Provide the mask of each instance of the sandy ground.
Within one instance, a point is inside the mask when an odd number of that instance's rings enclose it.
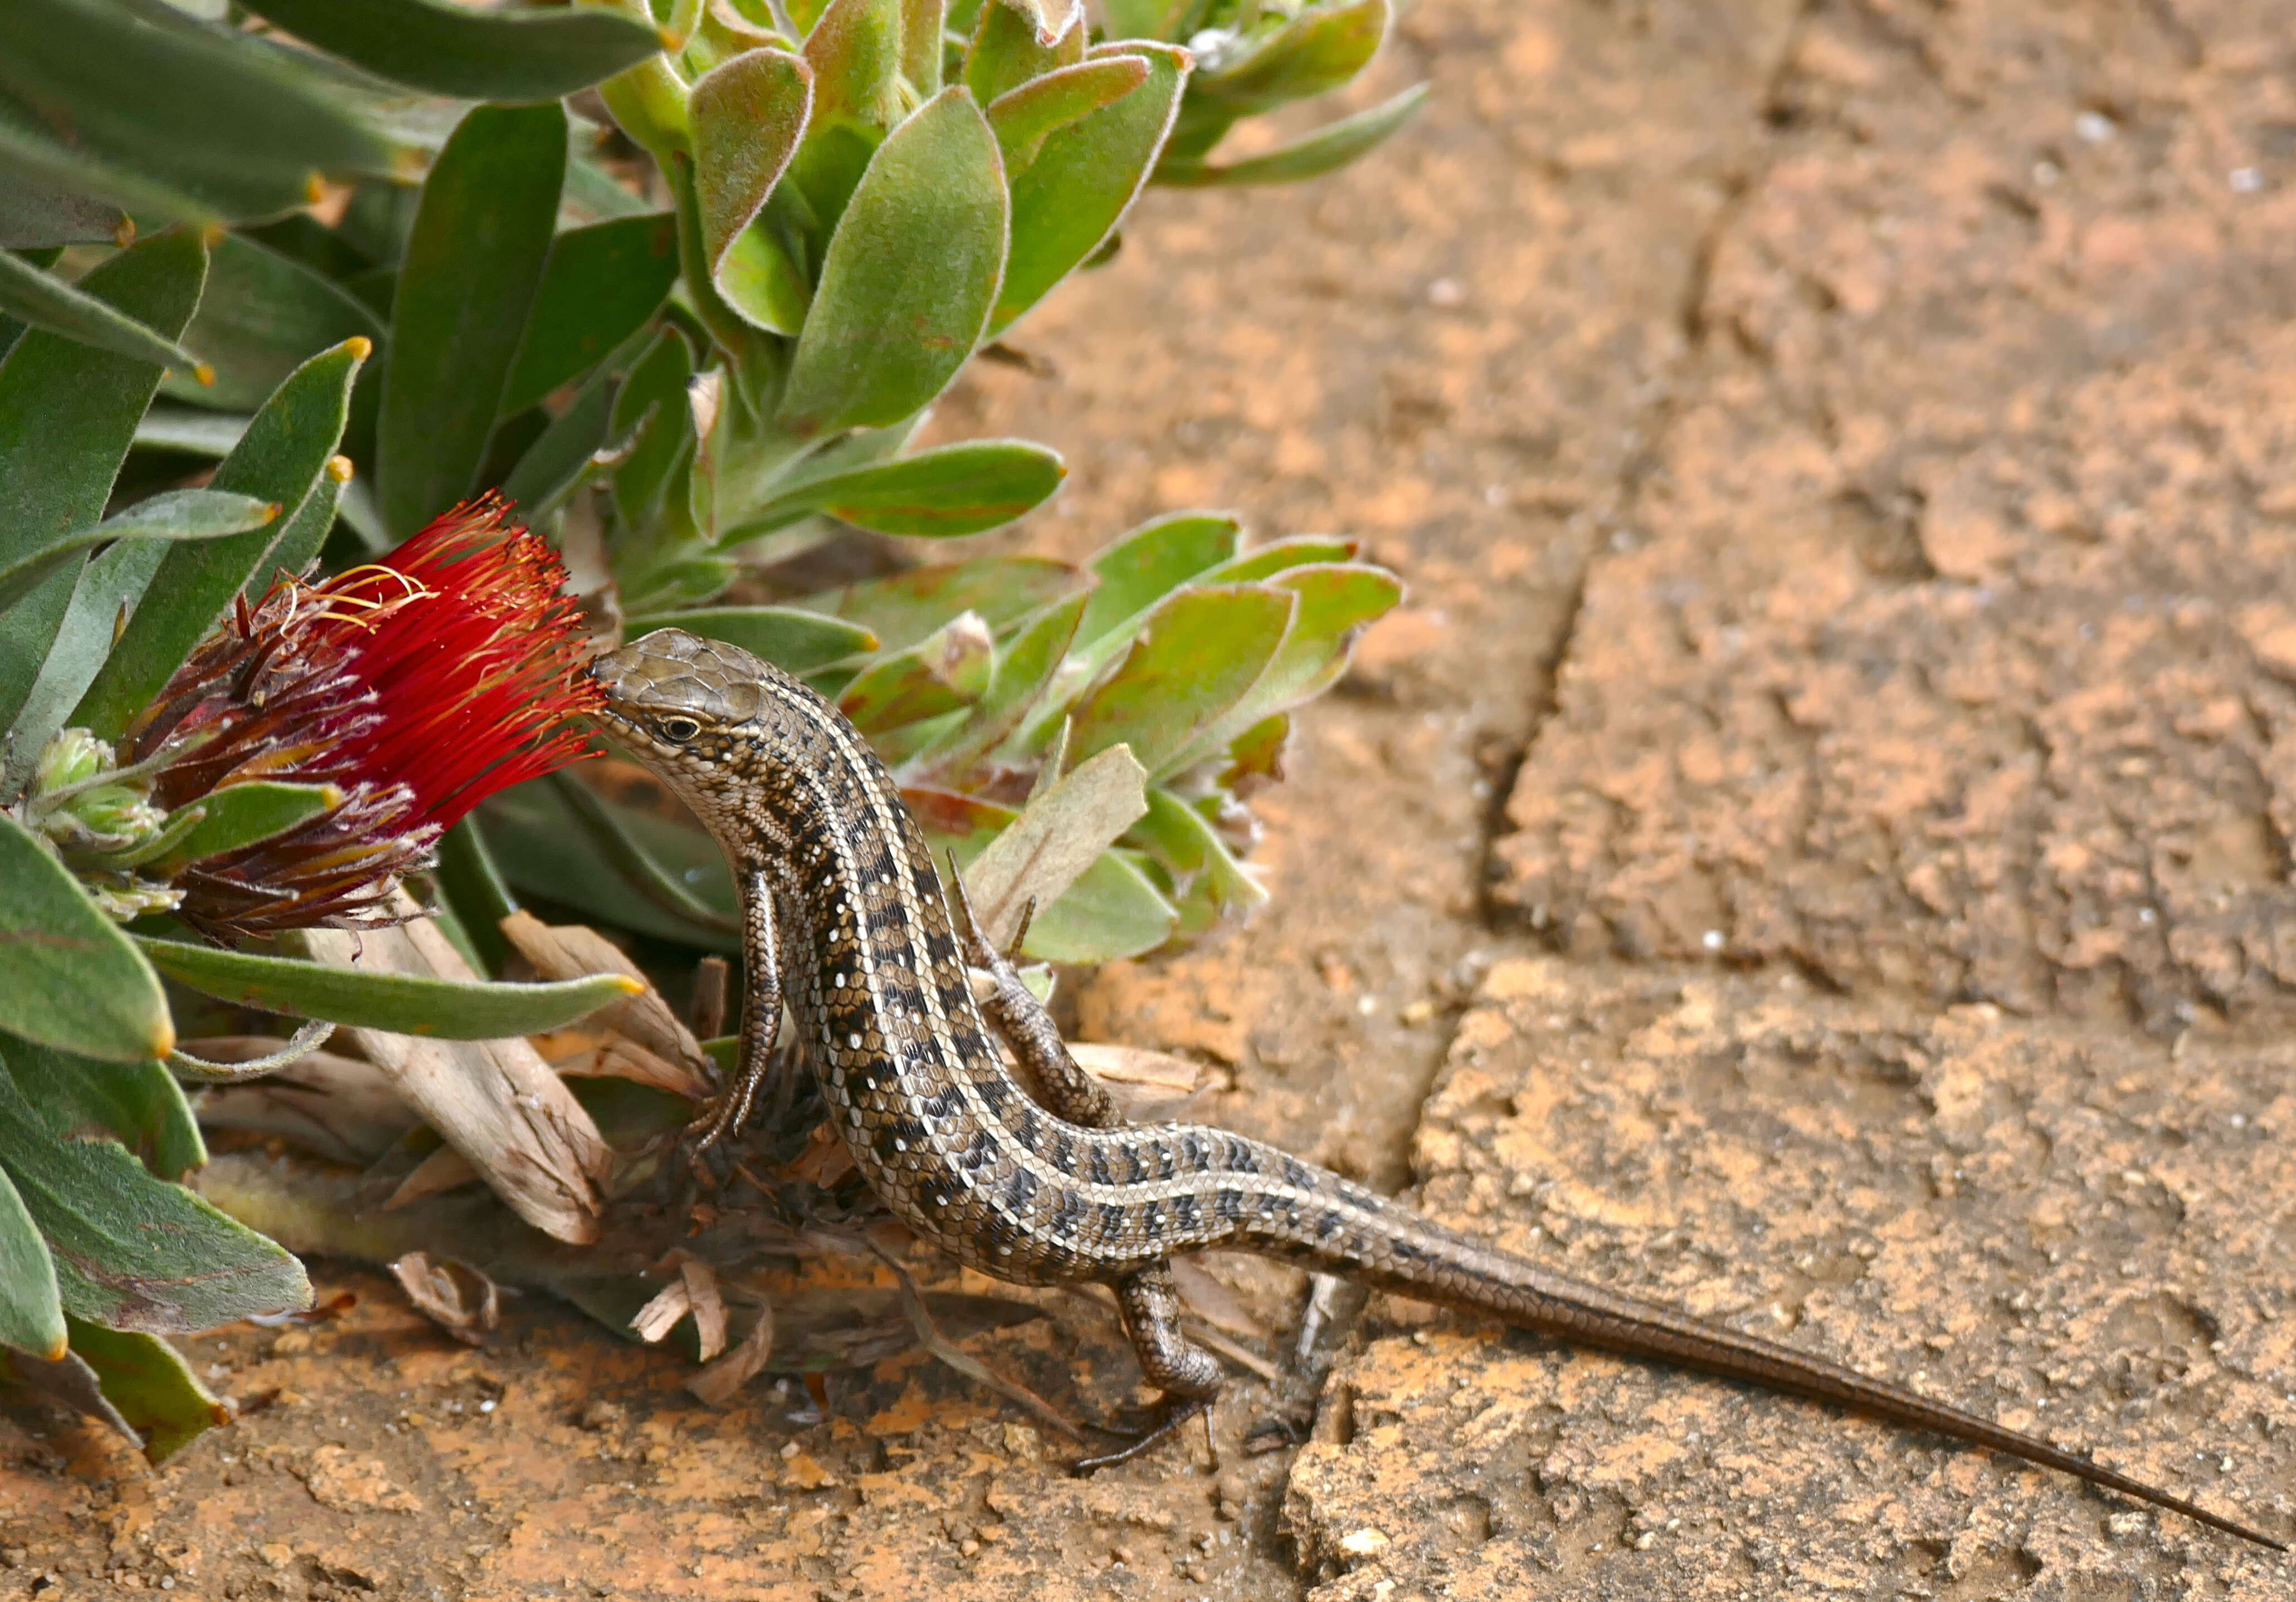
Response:
[[[1367,94],[1431,78],[1426,118],[1359,170],[1295,191],[1152,196],[1114,266],[1066,289],[1018,337],[1060,376],[983,368],[950,397],[940,429],[1044,438],[1069,454],[1070,488],[1025,539],[1077,555],[1145,515],[1193,504],[1237,508],[1261,534],[1351,531],[1413,584],[1264,804],[1273,906],[1182,959],[1115,965],[1083,988],[1081,1032],[1200,1056],[1226,1078],[1212,1111],[1565,1268],[1897,1376],[2290,1534],[2296,1532],[2296,1051],[2286,1027],[2296,968],[2296,10],[2246,0],[1769,4],[1761,0],[1422,0]],[[270,1402],[162,1470],[32,1410],[0,1416],[0,1597],[149,1588],[228,1597],[1029,1598],[2280,1598],[2296,1566],[2051,1475],[1807,1405],[1374,1300],[1295,1369],[1296,1278],[1214,1261],[1283,1381],[1240,1381],[1212,1433],[1082,1483],[1013,1410],[914,1356],[838,1383],[820,1424],[762,1384],[722,1414],[691,1399],[681,1359],[627,1347],[566,1310],[522,1304],[488,1351],[453,1346],[369,1275],[319,1268],[362,1299],[333,1326],[191,1342],[218,1388]],[[1078,1412],[1125,1401],[1135,1372],[1105,1318],[1073,1305],[973,1347]],[[1246,1437],[1288,1418],[1305,1443],[1254,1455]]]

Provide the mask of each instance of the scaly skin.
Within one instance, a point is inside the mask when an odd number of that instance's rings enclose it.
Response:
[[[1017,985],[1004,985],[992,1009],[1045,1090],[1040,1106],[1004,1067],[971,987],[967,958],[996,969],[998,957],[957,936],[923,838],[883,764],[842,715],[800,682],[735,648],[664,629],[599,661],[608,730],[688,805],[725,849],[743,894],[748,988],[742,1088],[726,1101],[708,1138],[738,1122],[757,1084],[786,998],[831,1116],[878,1197],[914,1231],[959,1261],[1014,1283],[1103,1282],[1114,1287],[1147,1376],[1181,1404],[1200,1403],[1219,1388],[1219,1365],[1179,1333],[1167,1263],[1175,1255],[1217,1246],[1281,1258],[1579,1344],[1674,1362],[1852,1409],[2061,1470],[2280,1551],[2271,1538],[2055,1446],[1820,1358],[1570,1279],[1468,1237],[1268,1145],[1208,1126],[1118,1124]]]

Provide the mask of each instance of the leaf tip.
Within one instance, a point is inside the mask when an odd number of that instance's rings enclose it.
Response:
[[[171,1018],[163,1010],[156,1021],[149,1037],[148,1045],[148,1058],[153,1060],[164,1059],[176,1048],[177,1037]]]
[[[656,36],[666,53],[675,54],[682,52],[687,40],[666,27],[657,27]]]
[[[201,226],[198,232],[201,242],[206,249],[211,251],[218,248],[228,233],[227,227],[221,223],[209,223]]]
[[[316,205],[326,198],[326,185],[321,174],[314,169],[306,176],[303,191],[307,204]]]
[[[344,347],[355,360],[363,363],[371,356],[373,347],[373,340],[365,335],[353,335],[344,342]]]
[[[216,372],[212,364],[205,362],[200,362],[193,367],[193,377],[202,388],[211,388],[216,380]]]
[[[339,454],[330,457],[325,470],[330,479],[338,484],[349,483],[355,475],[355,465],[349,458]]]
[[[69,1354],[70,1346],[68,1334],[59,1336],[50,1347],[39,1354],[42,1361],[52,1363],[61,1361]]]
[[[111,237],[119,249],[125,249],[134,243],[137,236],[136,225],[131,217],[122,214]]]

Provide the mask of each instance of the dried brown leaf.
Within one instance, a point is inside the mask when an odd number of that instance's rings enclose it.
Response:
[[[434,1259],[417,1250],[403,1255],[390,1264],[390,1271],[413,1304],[456,1339],[478,1346],[499,1323],[499,1293],[496,1285],[480,1270],[455,1259]]]
[[[688,1383],[687,1389],[708,1406],[721,1409],[728,1405],[738,1392],[765,1367],[773,1352],[775,1322],[770,1302],[758,1304],[756,1315],[741,1341],[718,1361],[708,1365]]]

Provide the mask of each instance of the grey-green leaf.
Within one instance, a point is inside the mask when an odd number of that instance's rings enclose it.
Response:
[[[9,250],[0,249],[0,308],[31,327],[45,329],[76,342],[135,360],[204,374],[210,382],[214,373],[178,343]]]
[[[802,674],[880,649],[879,638],[864,626],[839,618],[796,608],[761,606],[714,608],[633,617],[626,620],[625,635],[634,641],[659,628],[671,627],[739,647],[790,673]]]
[[[551,984],[495,984],[359,971],[312,961],[223,950],[146,936],[135,936],[138,947],[167,976],[206,994],[264,1010],[418,1036],[467,1040],[501,1039],[560,1027],[642,988],[639,983],[618,973]]]
[[[113,649],[71,716],[105,739],[117,740],[190,653],[201,637],[262,568],[266,556],[289,531],[276,527],[169,550]],[[372,345],[361,336],[308,360],[257,413],[237,445],[215,472],[209,486],[300,509],[319,486],[343,432],[353,384]]]
[[[1152,612],[1119,668],[1076,709],[1070,748],[1082,757],[1118,743],[1128,743],[1152,776],[1162,778],[1171,759],[1243,699],[1276,655],[1299,603],[1293,594],[1266,584],[1192,587],[1172,595]]]
[[[779,413],[784,425],[801,436],[898,422],[927,404],[952,380],[981,336],[1003,272],[1008,220],[1006,188],[994,136],[969,92],[951,86],[902,123],[876,151],[841,218],[827,250],[819,286],[795,350]]]
[[[208,1429],[228,1424],[235,1416],[234,1410],[214,1396],[198,1378],[181,1353],[160,1336],[138,1330],[118,1330],[75,1318],[69,1320],[72,1355],[88,1364],[118,1418],[136,1434],[148,1461],[156,1467]]]
[[[174,1029],[157,977],[122,932],[99,910],[67,869],[4,810],[0,810],[0,1031],[101,1060],[130,1062],[161,1057],[175,1045]]]
[[[7,48],[0,51],[0,86],[17,104],[0,122],[0,153],[35,174],[148,213],[202,221],[264,216],[306,203],[320,173],[388,171],[391,154],[386,143],[342,108],[319,69],[242,35],[155,7],[146,9],[94,0],[10,0]]]
[[[279,515],[279,503],[227,492],[195,489],[162,492],[94,527],[62,536],[25,555],[0,562],[0,610],[5,609],[72,554],[116,539],[200,540],[224,537],[266,527]]]
[[[306,265],[241,234],[230,233],[219,240],[212,254],[206,290],[184,339],[216,367],[213,385],[202,388],[187,372],[171,372],[162,392],[177,400],[232,412],[254,411],[310,356],[357,337],[381,343],[382,323],[364,303]]]
[[[1296,182],[1326,174],[1351,163],[1394,134],[1414,116],[1427,99],[1428,85],[1416,85],[1377,106],[1325,125],[1257,156],[1228,163],[1165,160],[1156,169],[1152,182],[1161,185],[1185,187],[1244,186]]]
[[[11,1073],[0,1072],[0,1162],[53,1250],[62,1305],[71,1316],[112,1328],[158,1334],[197,1331],[247,1316],[272,1314],[308,1305],[311,1292],[299,1263],[275,1244],[242,1226],[182,1186],[156,1179],[116,1141],[65,1139],[28,1100]]]
[[[519,102],[554,100],[572,94],[648,59],[666,47],[663,33],[622,12],[604,8],[509,4],[482,8],[440,0],[250,0],[247,8],[310,44],[332,52],[382,78],[434,94],[463,99]]]
[[[775,497],[751,521],[768,527],[814,512],[825,512],[856,526],[885,534],[923,536],[952,536],[980,532],[1010,523],[1051,497],[1065,477],[1066,468],[1055,451],[1020,440],[985,440],[941,446],[848,472],[798,483]]]
[[[1328,0],[1302,8],[1290,21],[1263,37],[1238,59],[1197,75],[1194,89],[1203,99],[1242,116],[1265,111],[1341,86],[1367,65],[1383,38],[1391,20],[1390,0]]]
[[[396,535],[405,538],[472,492],[548,263],[566,156],[566,114],[555,104],[477,107],[459,124],[431,168],[399,274],[378,428],[378,496],[385,521]]]
[[[44,330],[26,331],[0,363],[0,562],[11,562],[48,541],[99,522],[112,483],[160,379],[159,364],[89,349]],[[178,229],[145,241],[93,268],[77,287],[169,339],[179,336],[197,306],[206,270],[206,248],[195,232]],[[12,726],[24,706],[71,600],[77,571],[67,565],[0,617],[0,727]]]
[[[67,1332],[52,1258],[35,1222],[4,1171],[0,1169],[0,1346],[12,1347],[53,1362],[64,1355]]]
[[[68,1138],[113,1138],[121,1141],[160,1179],[176,1180],[206,1162],[207,1153],[197,1121],[180,1086],[161,1061],[109,1064],[19,1040],[7,1040],[0,1049],[22,1092],[60,1135]]]
[[[1147,82],[1096,111],[1046,134],[1033,162],[1012,182],[1011,253],[992,323],[992,333],[1004,330],[1111,238],[1157,162],[1185,89],[1192,59],[1185,49],[1133,42],[1120,46],[1096,46],[1088,57],[1095,61],[1129,57],[1147,62]]]
[[[675,217],[666,212],[617,219],[560,233],[552,243],[539,290],[500,408],[503,415],[515,414],[587,372],[646,325],[666,299],[678,272]]]
[[[1054,70],[1013,88],[988,104],[986,112],[1011,174],[1016,175],[1032,163],[1046,135],[1116,102],[1146,82],[1151,73],[1147,60],[1137,55],[1114,55]]]
[[[187,863],[239,850],[288,832],[341,804],[344,793],[335,786],[258,780],[232,783],[215,790],[195,804],[205,814],[166,855],[167,863]]]
[[[798,324],[789,317],[788,292],[775,293],[775,285],[792,274],[775,274],[788,259],[781,242],[752,226],[798,149],[813,106],[813,68],[803,57],[764,48],[745,52],[696,80],[689,103],[695,164],[694,182],[708,272],[721,295],[740,315],[768,331],[794,334]]]

